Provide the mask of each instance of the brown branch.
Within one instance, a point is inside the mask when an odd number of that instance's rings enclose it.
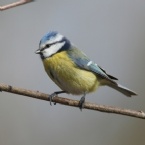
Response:
[[[8,4],[4,6],[0,6],[0,11],[8,9],[21,5],[34,1],[32,0],[20,0],[20,1],[9,4]]]
[[[145,119],[145,113],[142,111],[138,111],[126,109],[115,107],[103,105],[94,104],[94,103],[85,102],[84,109],[87,109],[99,111],[109,113],[121,114],[122,115],[131,116],[133,117]],[[10,85],[0,84],[0,90],[3,91],[12,93],[22,95],[29,97],[43,100],[50,101],[48,96],[50,95],[42,93],[40,93],[42,92],[29,90],[24,89],[11,86]],[[60,97],[56,97],[52,100],[55,102],[60,104],[69,106],[78,107],[78,105],[79,101],[65,98]]]

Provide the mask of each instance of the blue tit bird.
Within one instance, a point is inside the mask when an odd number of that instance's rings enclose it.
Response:
[[[66,93],[76,95],[82,95],[82,96],[79,102],[79,108],[82,109],[85,101],[85,98],[86,94],[93,92],[100,86],[108,86],[116,90],[129,97],[133,95],[137,95],[135,92],[117,83],[115,80],[119,80],[113,76],[109,75],[107,72],[94,62],[87,57],[84,53],[77,48],[64,36],[55,31],[51,31],[44,35],[40,41],[39,45],[39,49],[34,53],[39,54],[40,54],[45,70],[48,75],[56,85],[58,85],[62,91],[55,92],[51,95],[49,96],[50,98],[50,104],[53,98],[53,97],[61,93]]]

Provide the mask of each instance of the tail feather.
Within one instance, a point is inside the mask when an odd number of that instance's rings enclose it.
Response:
[[[132,95],[137,95],[135,92],[119,84],[112,84],[112,83],[108,85],[110,87],[116,90],[129,97],[134,96]]]

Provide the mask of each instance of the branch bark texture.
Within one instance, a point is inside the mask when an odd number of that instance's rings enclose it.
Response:
[[[17,2],[13,2],[15,3],[8,4],[4,6],[0,6],[0,11],[12,8],[18,6],[25,4],[29,2],[35,1],[33,0],[20,0]]]
[[[98,111],[109,113],[121,114],[122,115],[131,116],[133,117],[145,119],[145,113],[143,111],[139,111],[127,109],[125,109],[117,107],[109,106],[105,105],[101,105],[87,102],[85,102],[84,109],[88,109]],[[21,95],[29,97],[43,100],[47,101],[51,101],[49,99],[49,94],[42,93],[38,91],[34,91],[20,88],[11,86],[10,85],[0,84],[0,90],[3,91],[7,92]],[[59,97],[55,97],[54,96],[53,101],[60,104],[74,107],[78,107],[78,105],[79,101],[65,98]]]

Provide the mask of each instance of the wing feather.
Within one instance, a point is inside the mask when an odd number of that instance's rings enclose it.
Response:
[[[111,82],[116,84],[116,82],[112,80],[118,80],[118,79],[106,73],[106,71],[99,66],[88,58],[83,52],[76,48],[72,48],[67,51],[68,55],[76,65],[80,67],[82,69],[84,69],[90,71],[94,73],[103,79],[105,79]]]

